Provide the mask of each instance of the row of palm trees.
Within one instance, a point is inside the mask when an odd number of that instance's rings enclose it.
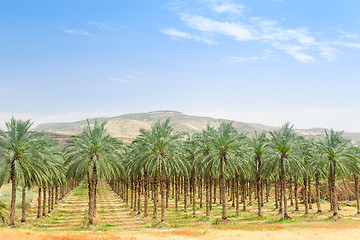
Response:
[[[303,187],[302,196],[307,214],[312,195],[310,180],[315,180],[315,188],[318,211],[321,212],[320,197],[320,183],[327,179],[330,205],[335,217],[338,212],[338,207],[336,183],[337,179],[355,177],[356,196],[359,204],[358,184],[359,166],[359,150],[342,137],[342,132],[325,131],[325,137],[317,140],[304,138],[296,134],[292,126],[288,123],[274,131],[256,133],[249,138],[246,133],[238,133],[231,123],[222,123],[216,128],[209,126],[201,132],[190,135],[174,131],[169,119],[164,122],[158,122],[152,126],[150,130],[141,130],[137,138],[129,145],[124,145],[121,141],[106,134],[105,123],[89,122],[82,133],[71,138],[63,149],[59,148],[53,140],[40,134],[29,132],[32,122],[13,119],[6,124],[6,131],[0,130],[0,185],[11,181],[12,187],[12,195],[10,207],[10,226],[15,224],[15,202],[17,185],[23,188],[23,205],[22,221],[26,221],[25,200],[25,188],[38,186],[38,218],[46,214],[46,195],[48,191],[48,213],[57,201],[59,191],[61,197],[85,178],[88,184],[89,206],[88,218],[89,224],[93,224],[96,211],[96,197],[98,178],[105,178],[116,193],[136,211],[147,217],[149,201],[153,200],[153,218],[158,219],[158,199],[160,194],[161,222],[165,221],[165,215],[170,196],[174,199],[176,212],[180,201],[183,200],[185,212],[189,201],[194,215],[197,209],[196,202],[203,206],[203,189],[205,189],[206,216],[210,216],[213,200],[216,200],[218,191],[222,208],[222,220],[227,220],[227,204],[230,199],[238,215],[240,211],[240,196],[245,211],[247,197],[251,202],[251,190],[254,185],[258,203],[258,215],[261,216],[264,203],[269,198],[271,183],[275,186],[274,190],[276,206],[285,218],[289,218],[288,207],[288,197],[295,197],[295,209],[298,209],[298,194],[299,186]],[[140,205],[143,198],[143,209]]]

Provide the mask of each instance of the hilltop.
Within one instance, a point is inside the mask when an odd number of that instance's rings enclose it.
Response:
[[[204,130],[208,124],[215,127],[219,126],[223,122],[229,122],[232,120],[224,119],[220,119],[208,117],[187,115],[177,111],[166,110],[168,111],[156,111],[145,113],[134,113],[121,115],[113,117],[100,117],[96,119],[99,121],[107,121],[105,127],[108,133],[113,136],[122,139],[126,141],[130,141],[138,135],[141,128],[146,129],[150,129],[151,125],[158,121],[164,121],[169,118],[173,127],[177,131],[192,133]],[[54,133],[64,135],[75,135],[81,133],[87,124],[87,120],[80,120],[82,121],[55,123],[47,123],[41,124],[34,128],[34,131]],[[240,132],[248,132],[250,136],[256,131],[269,131],[277,128],[280,126],[267,126],[255,123],[249,123],[236,121],[232,121],[235,128]],[[324,136],[324,128],[313,128],[311,129],[296,129],[296,132],[301,135],[307,137],[314,137],[316,138]],[[355,144],[360,145],[360,133],[345,133],[344,136],[349,139]],[[93,123],[95,119],[89,119],[89,123]]]

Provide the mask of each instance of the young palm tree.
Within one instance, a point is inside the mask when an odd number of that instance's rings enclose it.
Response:
[[[94,218],[96,211],[96,197],[98,178],[104,178],[109,179],[113,176],[115,176],[119,167],[120,155],[119,151],[122,145],[122,142],[106,134],[104,126],[105,126],[106,122],[98,123],[96,119],[92,128],[89,121],[87,121],[88,125],[80,135],[71,137],[65,148],[66,159],[66,165],[68,166],[67,175],[77,180],[81,180],[86,177],[87,177],[89,189],[89,204],[88,221],[91,226],[94,222]]]
[[[42,154],[42,150],[46,143],[38,134],[34,134],[29,131],[32,124],[31,120],[24,121],[15,119],[13,116],[10,121],[6,123],[6,131],[0,130],[0,151],[4,157],[0,166],[2,166],[0,177],[0,184],[9,180],[12,185],[10,213],[10,226],[15,226],[15,211],[16,189],[19,182],[23,182],[25,186],[25,178],[30,178],[30,176],[27,172],[31,166],[36,166],[37,161],[43,158]]]
[[[291,164],[286,162],[293,160],[291,158],[291,152],[296,144],[299,144],[300,138],[295,132],[288,122],[287,123],[280,128],[282,129],[275,130],[270,132],[271,137],[272,135],[271,144],[273,147],[277,154],[277,159],[279,163],[280,173],[279,172],[282,192],[283,204],[284,210],[283,208],[284,219],[288,219],[290,218],[288,214],[287,205],[286,182],[286,166]]]

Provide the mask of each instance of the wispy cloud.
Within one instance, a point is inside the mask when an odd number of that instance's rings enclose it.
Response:
[[[190,34],[185,32],[180,31],[174,28],[169,28],[162,30],[163,33],[168,35],[172,37],[171,38],[176,40],[189,39],[193,39],[193,40],[206,43],[210,45],[216,44],[216,42],[210,39],[208,39],[204,37],[199,36]]]
[[[88,24],[91,25],[92,25],[98,28],[98,29],[102,29],[110,31],[114,31],[118,30],[118,28],[110,25],[109,24],[105,22],[95,21],[89,21]]]
[[[64,30],[64,32],[69,34],[83,36],[90,37],[94,37],[95,35],[88,32],[76,29],[68,29]]]
[[[227,2],[223,3],[215,4],[213,8],[217,13],[225,13],[237,15],[242,15],[245,7],[241,4],[230,2]]]
[[[191,34],[184,31],[180,31],[174,28],[168,28],[162,31],[173,39],[178,40],[188,39],[205,42],[209,44],[214,44],[211,38],[217,35],[221,35],[230,37],[239,42],[258,42],[262,44],[266,44],[275,49],[291,56],[298,61],[302,63],[314,63],[318,58],[322,58],[328,61],[334,61],[340,51],[338,47],[346,47],[360,49],[360,43],[344,41],[331,41],[317,33],[312,33],[307,27],[291,28],[282,26],[284,21],[277,21],[260,17],[249,17],[245,10],[247,6],[241,5],[236,1],[228,0],[204,0],[200,1],[207,4],[208,11],[195,11],[188,7],[184,2],[174,10],[187,27],[196,32]],[[341,35],[337,38],[344,39],[360,39],[360,35],[347,32],[343,30],[340,30]],[[264,58],[260,57],[243,57],[227,58],[227,60],[234,61],[257,61]],[[226,17],[221,13],[233,13],[241,14],[241,17],[235,19],[230,16]],[[221,16],[214,15],[213,12],[222,14]],[[276,1],[282,2],[282,0]]]
[[[273,60],[278,58],[276,56],[272,54],[272,51],[268,50],[264,50],[263,54],[259,56],[242,57],[234,56],[228,56],[222,59],[223,62],[228,63],[239,63],[250,62],[254,62],[264,60]]]
[[[121,78],[109,77],[108,80],[112,80],[123,83],[129,83],[129,80],[128,80]]]

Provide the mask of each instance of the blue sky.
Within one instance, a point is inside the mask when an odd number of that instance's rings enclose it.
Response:
[[[298,128],[325,127],[351,131],[360,131],[359,79],[360,35],[360,2],[353,0],[312,1],[268,0],[251,1],[219,0],[165,1],[155,0],[109,1],[71,0],[33,1],[5,0],[0,2],[0,126],[13,115],[18,118],[31,118],[35,123],[79,120],[89,117],[113,116],[125,113],[171,109],[194,115],[202,115],[277,126],[289,121]]]

